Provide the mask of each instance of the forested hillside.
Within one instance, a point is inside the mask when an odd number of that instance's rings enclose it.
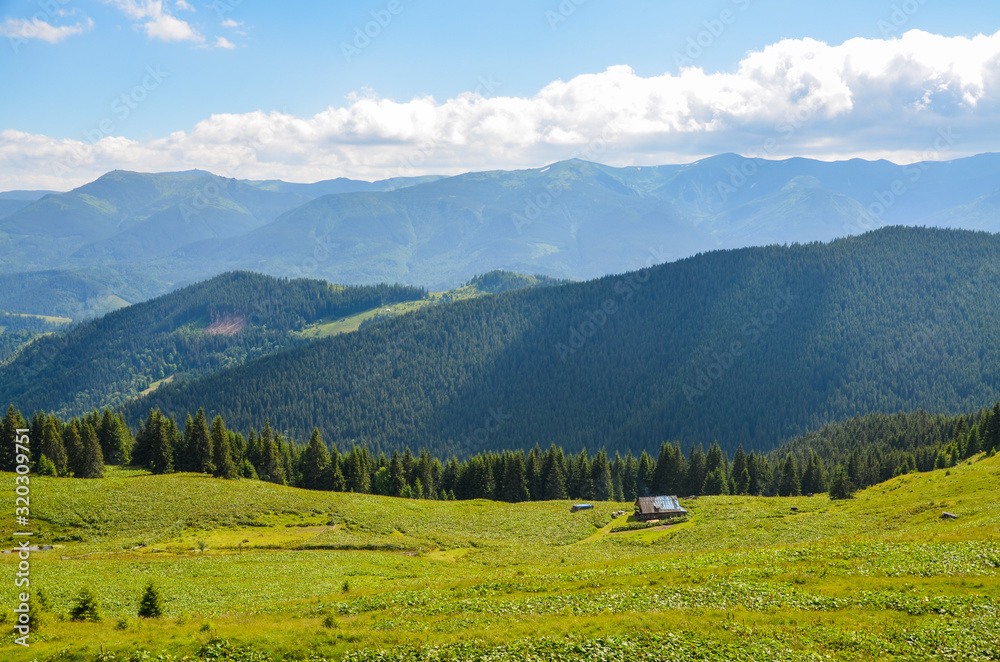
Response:
[[[0,365],[0,401],[15,403],[26,411],[45,410],[57,413],[77,414],[98,407],[113,406],[135,397],[161,380],[182,380],[229,367],[305,341],[293,332],[323,317],[348,315],[387,303],[422,299],[426,293],[419,288],[391,285],[340,287],[316,280],[290,280],[236,271],[109,314],[105,317],[78,325],[66,333],[39,338],[8,363]]]
[[[973,411],[1000,398],[1000,237],[983,233],[907,228],[889,228],[827,244],[777,246],[715,252],[633,273],[554,288],[522,290],[425,309],[352,333],[297,347],[200,380],[165,387],[123,408],[133,426],[155,407],[182,418],[202,407],[238,429],[249,429],[267,416],[276,430],[303,439],[315,428],[337,445],[365,444],[375,452],[420,446],[439,456],[469,456],[483,450],[562,446],[569,452],[604,447],[611,453],[657,448],[664,440],[710,445],[714,440],[731,455],[739,445],[766,452],[799,433],[863,413],[924,409],[940,413]]]

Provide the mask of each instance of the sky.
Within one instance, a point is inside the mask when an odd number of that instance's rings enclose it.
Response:
[[[0,0],[0,189],[71,189],[114,169],[154,172],[201,168],[228,177],[308,182],[337,177],[365,179],[536,167],[572,157],[616,165],[682,164],[725,151],[766,158],[944,160],[1000,149],[1000,8],[993,2],[926,0],[846,0],[836,3],[795,0],[617,0],[506,0],[499,2],[400,0],[277,3],[258,0]]]

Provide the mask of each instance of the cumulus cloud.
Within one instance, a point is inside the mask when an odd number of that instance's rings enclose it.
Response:
[[[175,7],[179,10],[194,12],[197,10],[194,7],[184,0],[176,0]]]
[[[84,21],[71,26],[54,26],[47,22],[36,17],[29,20],[25,19],[7,18],[0,26],[0,36],[8,37],[13,44],[20,40],[38,39],[53,44],[57,43],[68,37],[85,32],[93,28],[94,24],[92,20],[88,18]]]
[[[183,41],[204,42],[204,37],[186,22],[172,15],[164,9],[162,0],[108,0],[116,7],[141,26],[148,38],[166,41]],[[189,9],[193,11],[192,7],[182,0],[175,5],[180,9]]]
[[[229,50],[237,48],[234,44],[224,37],[218,36],[214,45],[217,48],[227,49]]]
[[[888,158],[901,162],[948,158],[1000,148],[1000,34],[950,38],[913,30],[896,39],[853,39],[836,46],[809,39],[785,40],[748,54],[733,71],[710,73],[696,67],[644,78],[625,65],[550,83],[531,97],[502,96],[503,82],[484,78],[472,90],[441,102],[426,96],[398,102],[366,92],[308,118],[279,112],[212,115],[189,129],[145,142],[106,137],[95,145],[7,131],[0,134],[0,173],[16,178],[24,166],[50,177],[53,165],[72,158],[76,164],[61,176],[83,183],[112,168],[155,170],[200,167],[233,177],[276,177],[303,182],[342,175],[369,178],[534,166],[560,159],[578,157],[617,165],[687,162],[719,152],[736,152],[759,157]],[[949,131],[954,138],[946,153],[932,148],[940,131]]]

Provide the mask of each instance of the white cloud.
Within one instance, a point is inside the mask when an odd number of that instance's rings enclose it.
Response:
[[[232,28],[236,28],[243,24],[232,19],[224,19],[221,24],[223,27]]]
[[[204,37],[186,22],[173,16],[164,10],[162,0],[106,0],[123,12],[133,21],[141,23],[141,27],[149,38],[165,41],[183,41],[204,42]],[[191,8],[182,0],[175,5],[180,9]]]
[[[833,46],[809,39],[786,40],[748,54],[732,72],[708,73],[698,68],[643,78],[626,65],[551,83],[531,97],[496,96],[504,87],[486,80],[478,89],[441,102],[426,96],[398,102],[366,92],[308,118],[279,113],[214,114],[188,130],[144,142],[108,137],[94,145],[9,131],[0,133],[0,188],[12,188],[7,182],[49,181],[54,164],[73,158],[78,165],[63,176],[72,184],[89,180],[113,168],[159,170],[198,167],[235,177],[278,177],[300,182],[338,176],[377,178],[435,172],[447,174],[479,169],[535,166],[559,159],[578,157],[613,164],[677,163],[729,151],[762,157],[887,158],[899,162],[949,158],[985,151],[1000,151],[1000,34],[948,38],[914,30],[892,40],[855,39]],[[950,131],[956,139],[944,152],[931,150],[939,131]]]
[[[176,0],[175,7],[179,10],[194,12],[197,10],[194,7],[184,0]]]
[[[234,49],[237,47],[227,39],[225,37],[219,36],[216,41],[217,42],[213,45],[217,48],[228,49]]]
[[[14,41],[19,40],[37,39],[54,44],[70,36],[83,33],[93,28],[94,24],[92,20],[88,18],[84,21],[71,26],[54,26],[43,20],[36,18],[29,20],[25,19],[7,18],[0,26],[0,36],[4,36]]]
[[[186,22],[169,15],[163,14],[144,24],[144,30],[149,38],[165,41],[193,41],[200,42],[205,39],[199,34]]]

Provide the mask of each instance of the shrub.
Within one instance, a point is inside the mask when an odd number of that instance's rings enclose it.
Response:
[[[164,612],[164,601],[162,595],[151,581],[147,586],[139,603],[138,616],[142,618],[159,618],[163,616]]]
[[[37,474],[41,476],[57,476],[57,468],[53,462],[43,454],[42,454],[38,462],[36,469]]]
[[[86,621],[97,622],[102,619],[96,598],[89,588],[84,587],[79,593],[73,606],[70,611],[70,619],[76,621]]]

